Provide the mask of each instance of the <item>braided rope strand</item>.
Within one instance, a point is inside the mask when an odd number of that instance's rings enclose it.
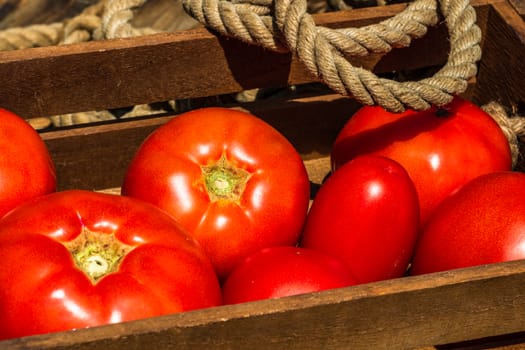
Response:
[[[0,32],[0,51],[5,51],[22,49],[36,47],[56,45],[59,43],[62,36],[63,24],[61,23],[55,23],[48,25],[41,25],[37,24],[21,28],[20,27],[10,28]]]
[[[443,105],[451,101],[454,95],[464,92],[467,86],[467,80],[477,73],[477,62],[481,57],[481,32],[476,23],[476,14],[468,0],[440,0],[441,11],[444,15],[449,33],[451,50],[446,65],[432,77],[416,82],[399,82],[379,78],[372,73],[361,68],[352,66],[346,57],[355,56],[365,56],[371,53],[386,53],[393,48],[410,46],[412,39],[424,36],[428,27],[436,24],[438,20],[436,0],[417,0],[408,5],[406,9],[397,15],[379,23],[361,28],[330,29],[316,26],[311,16],[307,12],[307,6],[305,0],[256,0],[255,5],[259,9],[257,14],[252,12],[250,20],[242,20],[248,13],[246,2],[220,0],[185,0],[182,4],[188,13],[203,24],[225,35],[232,36],[244,41],[261,45],[269,49],[282,51],[283,48],[296,53],[308,70],[335,91],[343,95],[351,96],[363,104],[378,104],[391,111],[400,112],[407,108],[418,110],[428,109],[431,104]],[[253,15],[260,16],[261,22],[254,21]],[[269,25],[268,16],[274,20],[275,25]],[[243,5],[243,11],[237,8]]]
[[[400,13],[379,23],[359,28],[330,29],[316,26],[308,10],[306,0],[183,0],[183,6],[187,13],[200,22],[220,33],[276,51],[291,51],[297,54],[308,70],[335,91],[343,95],[352,97],[362,104],[377,104],[391,111],[398,112],[408,108],[423,110],[433,105],[443,105],[451,101],[454,95],[465,91],[468,79],[477,73],[477,62],[481,57],[481,31],[476,24],[476,14],[468,0],[440,0],[439,4],[449,32],[450,50],[447,62],[434,76],[417,81],[399,82],[378,77],[370,71],[352,65],[348,59],[352,56],[366,56],[372,53],[386,53],[394,48],[410,46],[412,39],[424,36],[428,27],[438,24],[437,0],[415,0]],[[0,45],[7,49],[51,45],[58,42],[67,43],[103,38],[108,39],[150,34],[157,31],[150,28],[134,28],[130,23],[136,9],[144,4],[147,0],[102,0],[101,4],[64,25],[58,24],[33,32],[25,27],[23,32],[15,30],[0,32]],[[35,44],[39,38],[43,42]]]
[[[133,19],[134,15],[133,11],[136,9],[141,7],[147,0],[122,0],[116,1],[112,0],[108,0],[104,8],[104,12],[102,18],[102,24],[101,28],[103,37],[107,39],[122,38],[131,37],[156,33],[157,31],[151,28],[134,28],[129,22]]]

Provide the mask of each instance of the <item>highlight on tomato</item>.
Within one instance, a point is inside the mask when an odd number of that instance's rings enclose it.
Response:
[[[480,176],[470,181],[454,194],[443,201],[429,221],[422,233],[415,250],[415,254],[411,269],[411,274],[415,275],[520,259],[525,259],[525,174],[518,172],[496,172]]]
[[[419,229],[419,206],[417,193],[414,185],[405,169],[398,163],[386,157],[371,155],[357,156],[337,169],[320,188],[314,199],[306,220],[300,246],[320,251],[339,259],[345,263],[358,282],[363,283],[401,277],[405,275],[415,246]]]
[[[263,249],[249,256],[236,266],[223,284],[223,304],[234,304],[264,299],[277,298],[338,288],[354,285],[358,282],[353,278],[344,264],[336,258],[317,251],[305,248],[289,246],[278,246]]]
[[[26,200],[56,191],[56,172],[48,148],[35,129],[24,119],[12,112],[0,108],[0,217]]]
[[[411,110],[401,113],[388,112],[379,106],[364,106],[351,117],[336,138],[331,155],[333,169],[337,169],[345,163],[359,155],[368,154],[382,155],[397,161],[407,170],[415,185],[419,196],[422,226],[424,225],[433,211],[441,201],[470,180],[480,175],[496,171],[511,170],[512,162],[509,144],[500,127],[491,116],[476,105],[457,96],[450,104],[439,108],[435,107],[419,112]]]
[[[188,112],[177,116],[157,129],[144,141],[131,161],[122,185],[122,194],[152,203],[172,215],[203,247],[211,259],[220,278],[225,278],[237,263],[250,254],[265,247],[296,244],[308,209],[310,188],[308,176],[303,161],[294,147],[278,130],[254,115],[237,110],[219,107],[209,107]]]
[[[222,303],[220,286],[211,263],[197,242],[192,238],[167,214],[153,205],[130,198],[109,194],[77,190],[70,190],[47,195],[25,202],[0,220],[0,253],[3,267],[0,271],[0,339],[62,331],[120,322],[220,305]]]

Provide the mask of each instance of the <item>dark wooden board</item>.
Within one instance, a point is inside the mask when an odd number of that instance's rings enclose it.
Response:
[[[51,153],[57,169],[59,189],[83,189],[98,190],[120,186],[127,166],[132,156],[142,141],[157,127],[168,121],[172,116],[128,120],[45,132],[41,134]],[[260,117],[275,127],[285,135],[302,155],[305,160],[327,155],[338,131],[358,107],[354,101],[337,95],[324,96],[281,101],[277,100],[267,103],[256,102],[245,104],[239,107]]]
[[[290,53],[271,52],[260,47],[242,43],[235,39],[215,35],[204,28],[139,37],[130,39],[108,40],[88,43],[0,52],[0,75],[8,83],[0,85],[0,105],[28,118],[121,107],[167,100],[192,98],[232,93],[252,88],[279,87],[316,81]],[[396,70],[407,70],[445,63],[448,44],[445,29],[442,25],[406,49],[397,49],[386,55],[374,55],[365,59],[355,59],[354,63],[381,73]],[[348,26],[359,26],[385,19],[402,10],[406,5],[388,5],[379,17],[377,11],[368,8],[331,14],[322,14],[314,16],[318,23],[329,27]]]
[[[0,347],[12,349],[75,349],[79,350],[104,349],[144,349],[154,345],[159,349],[353,349],[380,350],[412,349],[522,331],[524,327],[523,318],[525,311],[525,260],[421,276],[404,278],[334,290],[271,300],[219,307],[95,328],[30,337],[0,342]]]
[[[523,0],[509,0],[510,3],[514,6],[516,10],[521,16],[525,18],[525,1]]]

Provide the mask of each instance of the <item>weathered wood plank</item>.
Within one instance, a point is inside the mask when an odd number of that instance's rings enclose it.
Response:
[[[525,31],[521,17],[505,2],[499,2],[494,4],[488,14],[487,26],[484,30],[485,36],[483,50],[483,57],[479,65],[479,72],[477,78],[474,99],[477,103],[483,104],[492,101],[496,101],[504,105],[518,109],[522,109],[525,98],[525,90],[523,86],[523,79],[525,75],[525,66],[522,61],[525,56]]]
[[[519,14],[524,18],[525,18],[525,0],[509,0],[509,1],[514,7]]]
[[[37,348],[42,349],[141,349],[152,345],[164,349],[314,349],[409,349],[468,340],[523,330],[523,315],[525,311],[525,261],[516,261],[415,277],[410,277],[322,292],[202,310],[95,328],[18,339],[0,342],[0,347],[15,349]]]
[[[145,118],[140,118],[96,125],[56,130],[41,133],[52,155],[57,171],[59,189],[102,189],[121,186],[125,170],[138,146],[155,128],[168,121],[172,116]],[[302,155],[304,159],[310,159],[328,154],[337,133],[358,106],[354,101],[337,95],[327,95],[308,98],[300,98],[292,100],[273,100],[272,103],[257,102],[240,105],[243,109],[255,114],[275,127],[285,135]]]
[[[304,68],[302,64],[288,53],[271,52],[257,46],[244,44],[235,39],[216,36],[204,29],[192,30],[146,36],[129,39],[111,40],[70,45],[28,49],[0,53],[0,74],[7,83],[0,86],[0,105],[28,118],[75,112],[122,107],[138,104],[177,99],[183,99],[237,92],[246,89],[266,87],[278,87],[309,82],[316,80]],[[384,56],[374,55],[365,59],[355,59],[354,63],[381,73],[396,70],[407,70],[443,64],[446,58],[448,44],[443,26],[435,30],[431,29],[425,37],[415,41],[409,49],[397,49]],[[403,9],[406,5],[393,5],[378,13],[368,8],[351,11],[342,11],[334,15],[320,14],[315,17],[319,24],[333,27],[342,26],[358,26],[387,18]]]

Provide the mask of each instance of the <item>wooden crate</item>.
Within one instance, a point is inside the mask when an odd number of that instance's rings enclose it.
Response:
[[[224,306],[118,324],[16,339],[0,342],[1,349],[164,349],[340,349],[485,348],[518,343],[525,340],[525,260],[379,282],[323,292],[231,306]],[[132,38],[0,53],[0,105],[28,118],[74,112],[123,107],[150,102],[204,97],[237,92],[245,89],[285,86],[316,81],[291,54],[272,52],[231,39],[216,36],[203,29],[186,31]],[[151,131],[173,117],[161,115],[45,131],[41,133],[56,162],[60,189],[77,188],[103,190],[120,186],[126,166],[137,147]],[[494,100],[508,107],[521,108],[525,98],[525,25],[515,7],[505,0],[473,0],[483,34],[483,55],[477,77],[472,81],[464,95],[480,105]],[[271,123],[286,135],[302,154],[314,181],[318,183],[329,170],[326,161],[334,138],[344,123],[359,106],[355,101],[321,90],[313,94],[282,99],[264,100],[232,106],[250,111]],[[405,49],[397,49],[379,58],[362,59],[358,62],[378,73],[420,70],[445,64],[448,46],[445,26],[439,26]],[[330,27],[358,27],[388,18],[403,10],[406,5],[393,5],[316,15],[315,22]]]

